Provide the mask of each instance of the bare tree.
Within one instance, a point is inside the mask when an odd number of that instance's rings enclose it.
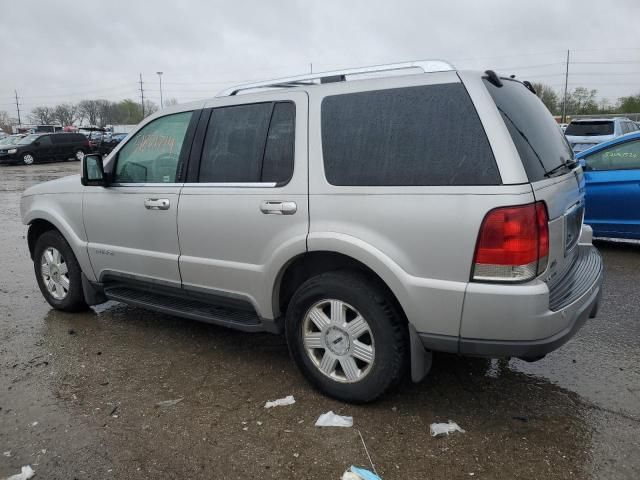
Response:
[[[78,109],[76,105],[68,103],[64,103],[56,106],[54,110],[54,114],[55,118],[60,124],[64,126],[71,125],[78,119]]]
[[[164,101],[164,105],[165,107],[178,105],[178,103],[179,103],[177,99],[178,98],[173,97],[169,98]]]
[[[83,117],[87,119],[88,123],[92,126],[100,124],[101,112],[101,102],[105,102],[102,100],[81,100],[78,105],[78,111]]]
[[[144,103],[144,113],[145,117],[153,114],[154,113],[158,111],[158,105],[153,102],[149,100],[145,100]]]
[[[11,128],[12,120],[9,116],[9,114],[5,111],[0,111],[0,129],[7,133],[11,133],[12,132]]]
[[[52,124],[55,120],[55,116],[54,109],[50,107],[43,106],[33,108],[29,116],[31,121],[36,124]]]

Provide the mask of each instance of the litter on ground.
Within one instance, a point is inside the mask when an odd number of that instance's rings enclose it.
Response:
[[[266,409],[278,406],[282,406],[291,405],[295,403],[295,400],[292,394],[287,396],[273,401],[267,401],[264,406]]]
[[[320,427],[353,427],[353,417],[349,416],[343,416],[335,414],[332,410],[328,412],[320,415],[315,424],[315,426]]]
[[[351,466],[349,470],[345,471],[342,477],[341,476],[341,480],[383,480],[379,476],[372,472],[363,468]]]
[[[156,403],[156,407],[168,407],[173,406],[181,402],[185,398],[178,398],[178,399],[162,401]]]
[[[35,474],[35,471],[30,467],[32,466],[26,465],[28,466],[23,466],[21,469],[21,473],[13,475],[7,478],[6,480],[28,480],[32,478]]]
[[[431,423],[430,428],[431,436],[448,435],[453,432],[457,432],[466,433],[456,422],[449,420],[448,423]]]

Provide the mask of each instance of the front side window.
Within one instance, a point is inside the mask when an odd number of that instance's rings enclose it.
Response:
[[[613,170],[640,169],[640,140],[635,140],[613,146],[602,150],[585,157],[586,170],[600,171],[603,170]]]
[[[295,105],[290,102],[272,102],[216,108],[212,111],[204,143],[199,175],[199,182],[208,183],[256,183],[269,182],[284,183],[291,177],[293,170],[294,154],[293,150],[294,138]]]
[[[193,112],[184,112],[159,118],[148,124],[135,134],[123,147],[119,152],[117,157],[114,178],[114,183],[175,183],[177,178],[177,167],[186,134]]]

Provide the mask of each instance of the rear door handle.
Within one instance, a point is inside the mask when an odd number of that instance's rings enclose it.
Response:
[[[295,202],[289,201],[263,201],[261,204],[260,209],[264,214],[273,215],[291,215],[295,214],[297,210],[297,206]]]
[[[170,203],[169,199],[165,198],[146,198],[144,201],[144,205],[146,209],[153,210],[168,210],[170,207]]]

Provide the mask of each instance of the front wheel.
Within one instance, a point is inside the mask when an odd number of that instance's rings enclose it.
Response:
[[[33,154],[31,153],[24,153],[21,158],[23,164],[28,165],[30,165],[34,163],[35,162],[35,158]]]
[[[313,385],[325,394],[344,401],[359,403],[372,401],[400,380],[407,367],[407,328],[402,316],[387,292],[367,275],[355,272],[329,272],[309,279],[296,291],[288,307],[285,322],[287,340],[291,354],[298,366]]]
[[[88,308],[84,298],[81,277],[81,269],[71,248],[59,232],[51,230],[45,232],[37,239],[34,251],[34,268],[38,285],[44,297],[51,306],[59,310],[74,312]]]

